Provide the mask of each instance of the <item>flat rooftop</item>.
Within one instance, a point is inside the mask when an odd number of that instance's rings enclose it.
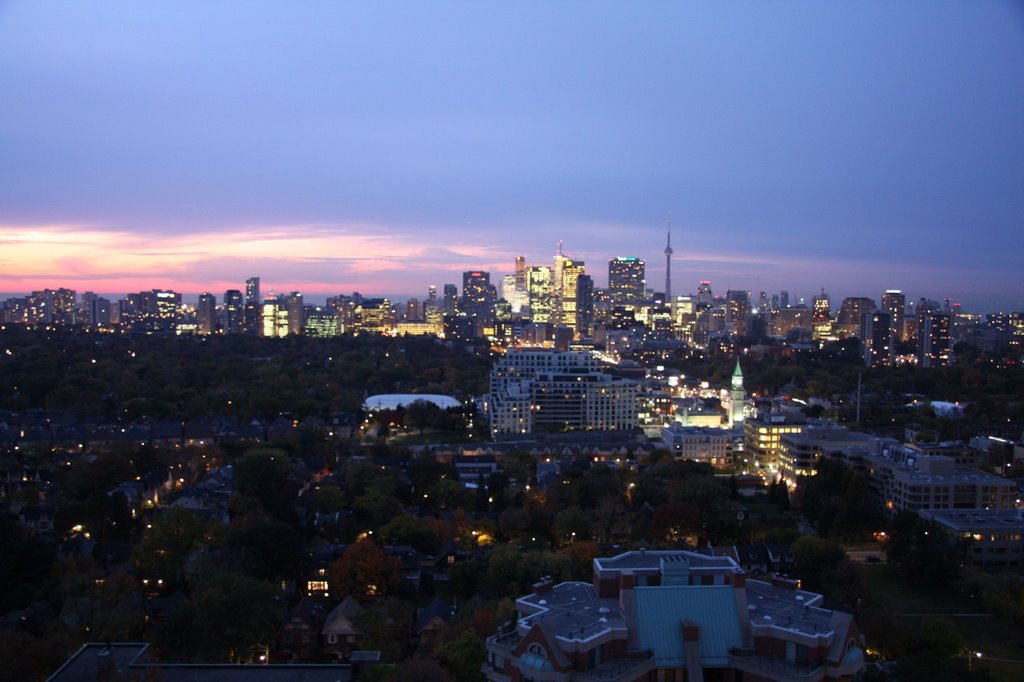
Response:
[[[832,624],[832,612],[817,606],[822,600],[822,596],[816,593],[773,586],[769,583],[755,580],[746,581],[749,618],[752,626],[770,626],[798,632],[812,636],[830,636],[834,631]]]
[[[522,617],[518,624],[520,628],[528,629],[536,623],[543,621],[545,627],[556,633],[558,638],[567,641],[584,641],[615,630],[626,631],[626,621],[616,598],[598,598],[590,583],[576,582],[567,582],[558,584],[543,592],[530,594],[517,600],[521,604],[528,605],[537,612]]]
[[[638,550],[623,553],[611,558],[598,558],[594,560],[595,567],[600,571],[619,571],[648,570],[659,569],[663,560],[675,561],[686,559],[693,570],[712,569],[736,573],[742,573],[742,569],[730,557],[722,556],[711,556],[687,550]]]

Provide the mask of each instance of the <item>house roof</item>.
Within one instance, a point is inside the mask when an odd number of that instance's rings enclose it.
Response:
[[[742,646],[742,637],[733,587],[729,586],[686,586],[639,587],[635,589],[635,601],[639,649],[652,649],[659,667],[685,667],[685,661],[681,623],[691,620],[699,626],[699,643],[701,659],[704,666],[724,666],[728,664],[730,648]]]

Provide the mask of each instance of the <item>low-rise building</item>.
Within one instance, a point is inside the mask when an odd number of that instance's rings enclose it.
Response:
[[[731,435],[729,431],[720,429],[685,427],[677,422],[661,430],[661,445],[678,459],[691,460],[710,464],[716,467],[727,467],[732,464]]]
[[[534,592],[517,600],[517,620],[506,624],[487,640],[487,661],[483,668],[488,680],[500,682],[527,680],[607,680],[618,682],[645,680],[755,679],[760,680],[836,680],[857,678],[865,668],[862,637],[851,614],[822,608],[822,595],[797,589],[795,581],[766,582],[750,580],[734,560],[686,551],[640,551],[594,560],[593,583],[542,581],[534,586]]]
[[[986,568],[1019,570],[1024,564],[1023,558],[1024,518],[1019,510],[993,509],[939,510],[920,510],[919,515],[926,520],[932,521],[965,546],[967,560],[976,565]]]

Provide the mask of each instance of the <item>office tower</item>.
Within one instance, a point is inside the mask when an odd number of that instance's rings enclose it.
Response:
[[[216,304],[215,295],[208,293],[201,293],[198,298],[196,309],[196,318],[199,334],[208,335],[215,333],[216,329]]]
[[[868,311],[863,314],[859,334],[861,341],[862,354],[865,365],[869,367],[888,365],[892,364],[894,359],[893,337],[891,327],[891,321],[889,313],[878,311]]]
[[[444,315],[455,315],[458,311],[458,295],[457,286],[454,284],[445,284],[443,288],[443,309]]]
[[[500,298],[512,305],[517,299],[517,289],[516,274],[507,274],[502,277],[501,292]]]
[[[671,286],[671,258],[673,254],[673,251],[671,247],[671,222],[669,218],[667,236],[667,244],[664,251],[666,258],[665,285],[665,301],[672,301]]]
[[[837,330],[843,337],[855,336],[859,337],[864,315],[875,311],[875,304],[873,300],[865,297],[847,297],[843,301],[837,314],[835,322]]]
[[[822,290],[820,295],[814,297],[812,308],[812,338],[815,340],[824,340],[830,338],[832,334],[832,324],[830,306],[830,301],[828,295]]]
[[[713,306],[713,296],[710,280],[700,280],[697,292],[697,305],[698,309],[703,308],[709,308]]]
[[[769,308],[769,301],[767,293],[764,291],[760,291],[759,296],[759,300],[757,308],[759,313],[766,313]]]
[[[338,333],[354,332],[356,325],[356,312],[358,305],[358,299],[360,298],[357,293],[352,296],[339,295],[327,298],[325,307],[335,312],[338,319]]]
[[[497,298],[496,289],[490,284],[490,273],[485,271],[465,271],[463,275],[462,312],[486,322],[494,320],[494,307]]]
[[[531,266],[526,269],[528,302],[531,321],[539,323],[547,323],[551,321],[552,315],[552,298],[553,282],[552,269],[546,266]]]
[[[608,261],[608,271],[609,293],[614,302],[639,301],[645,298],[645,262],[637,257],[617,257]]]
[[[515,259],[515,285],[517,290],[521,292],[525,292],[527,287],[526,276],[526,264],[525,257],[521,256],[517,256]]]
[[[285,297],[284,304],[287,310],[288,328],[288,333],[295,335],[302,334],[304,325],[304,306],[303,297],[300,292],[294,291]]]
[[[948,366],[951,353],[950,320],[950,314],[930,309],[928,310],[918,310],[918,334],[919,364],[924,367],[933,367]]]
[[[258,335],[262,334],[262,328],[260,318],[261,312],[260,277],[251,277],[246,280],[245,287],[245,293],[246,297],[245,304],[244,323],[246,332],[251,335]]]
[[[578,330],[576,317],[578,293],[577,289],[580,276],[585,274],[584,261],[576,261],[569,259],[564,259],[561,264],[561,283],[557,305],[557,322],[571,328],[575,334]]]
[[[290,333],[289,316],[289,308],[286,301],[271,292],[263,301],[261,307],[261,335],[265,337],[284,337]]]
[[[244,300],[241,291],[233,289],[226,291],[224,295],[224,332],[227,334],[238,334],[242,332],[244,327]]]
[[[591,277],[584,274],[579,274],[576,289],[576,317],[575,326],[576,334],[581,337],[589,336],[594,313],[594,283]]]
[[[905,339],[904,326],[905,311],[906,303],[905,296],[901,290],[891,289],[893,290],[887,290],[882,294],[880,310],[889,315],[891,327],[891,332],[894,338],[894,343],[899,343]]]
[[[751,310],[750,299],[750,293],[742,290],[727,290],[726,297],[726,325],[730,332],[737,335],[745,335],[747,332],[747,327]]]
[[[790,308],[790,296],[788,291],[782,290],[780,293],[779,308]]]
[[[437,308],[437,289],[436,285],[429,285],[427,299],[424,304],[424,317],[427,310],[433,310]]]
[[[329,307],[309,306],[306,310],[304,316],[304,335],[317,338],[330,338],[338,335],[339,331],[339,316],[337,310]]]

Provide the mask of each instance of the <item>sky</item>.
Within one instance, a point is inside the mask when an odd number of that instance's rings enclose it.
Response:
[[[301,290],[308,298],[357,291],[365,295],[424,296],[428,285],[460,284],[462,270],[487,269],[498,282],[520,254],[532,265],[550,265],[560,240],[566,255],[583,261],[599,287],[607,283],[607,260],[618,255],[644,258],[651,288],[664,289],[666,230],[671,215],[673,294],[691,293],[706,278],[717,294],[731,288],[811,297],[823,287],[834,299],[901,288],[909,299],[949,297],[978,312],[1024,308],[1024,3],[1010,1],[802,2],[432,2],[0,0],[0,291],[20,293],[57,285],[109,294],[168,287],[188,294],[244,287],[245,277],[260,275],[264,292]]]

